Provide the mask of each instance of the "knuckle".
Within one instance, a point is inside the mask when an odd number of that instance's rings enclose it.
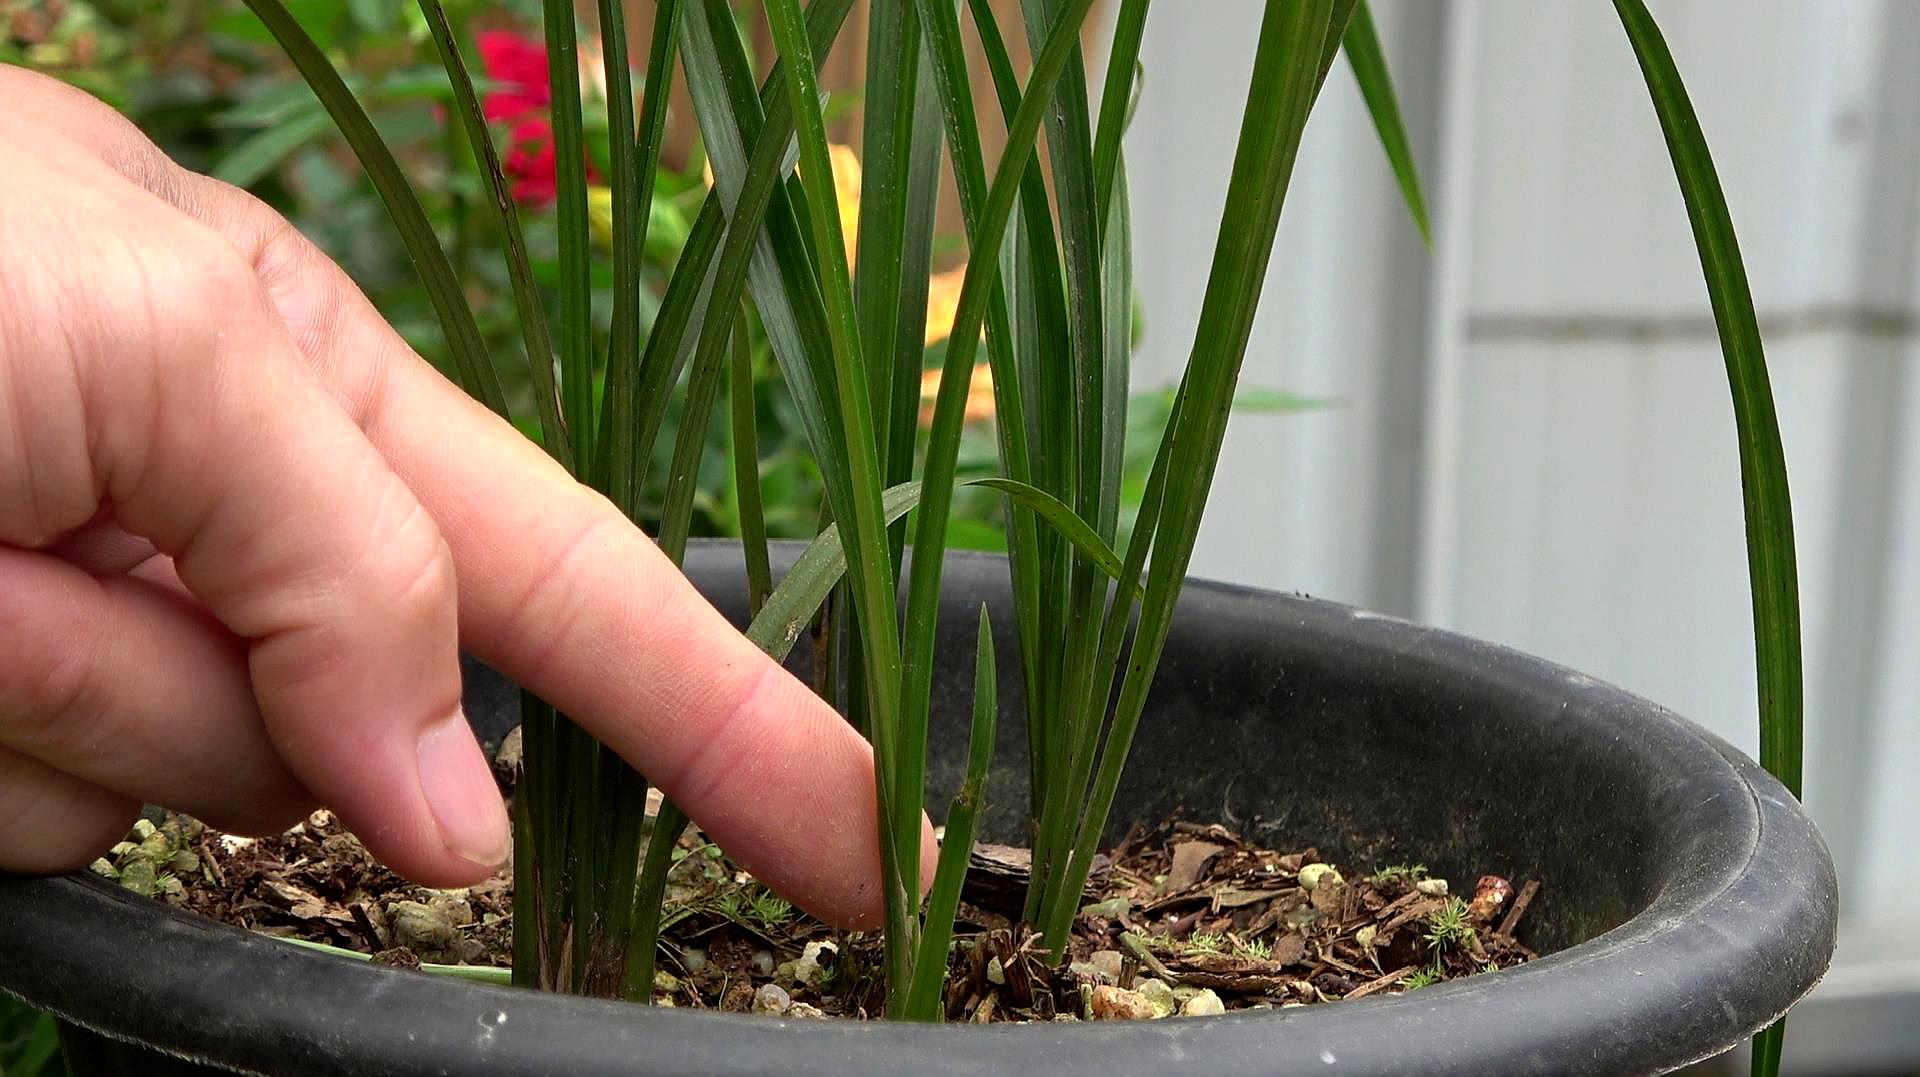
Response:
[[[94,248],[71,258],[67,322],[88,325],[93,329],[74,351],[87,367],[113,381],[125,376],[128,365],[165,366],[171,375],[220,353],[218,342],[231,328],[251,332],[261,305],[259,285],[242,257],[214,233],[183,217],[133,208],[82,238]],[[131,340],[142,340],[147,347],[125,347]]]
[[[760,721],[771,711],[779,693],[787,687],[784,671],[771,662],[757,664],[752,672],[738,682],[727,701],[703,731],[691,753],[680,763],[676,773],[659,776],[662,787],[675,790],[675,797],[687,804],[703,804],[718,798],[739,772],[748,769],[762,756],[762,739],[779,736],[779,726]]]
[[[163,214],[148,215],[134,210],[114,226],[124,234],[96,238],[100,244],[118,244],[118,250],[93,252],[109,281],[106,286],[84,283],[76,305],[92,328],[74,349],[80,408],[93,439],[92,455],[107,496],[128,498],[144,486],[153,463],[170,455],[202,455],[212,447],[211,410],[224,393],[225,361],[235,350],[222,344],[223,337],[257,332],[257,319],[247,313],[258,290],[238,255],[199,225]]]
[[[195,204],[194,215],[201,220],[219,218],[221,233],[230,237],[235,249],[239,251],[298,351],[310,361],[322,364],[336,361],[331,348],[349,311],[350,300],[356,296],[352,283],[322,250],[268,204],[250,192],[214,177],[189,175],[180,198]]]
[[[13,673],[0,688],[0,697],[7,701],[9,740],[28,749],[49,750],[68,745],[83,745],[95,738],[94,720],[98,715],[94,648],[83,640],[66,636],[44,640],[30,648],[23,661],[8,666]]]
[[[393,522],[377,522],[361,562],[367,567],[368,583],[383,598],[391,614],[409,626],[434,627],[453,622],[457,601],[457,581],[451,552],[430,515],[401,485],[396,477],[390,477],[387,501],[401,504],[380,514]]]
[[[149,248],[158,253],[141,267],[147,297],[159,318],[180,321],[192,326],[217,325],[219,316],[234,314],[259,305],[258,283],[245,259],[216,235],[193,222],[180,222],[167,243]]]

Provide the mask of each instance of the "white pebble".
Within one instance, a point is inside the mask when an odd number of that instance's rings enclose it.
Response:
[[[784,1014],[794,1005],[789,995],[785,990],[774,984],[765,984],[757,990],[753,1004],[753,1012],[769,1014]]]
[[[1224,1003],[1213,990],[1201,990],[1186,1001],[1181,1010],[1183,1016],[1214,1016],[1226,1013]]]

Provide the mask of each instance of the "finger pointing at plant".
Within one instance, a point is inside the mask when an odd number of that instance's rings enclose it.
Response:
[[[238,831],[278,828],[318,801],[334,807],[393,868],[431,885],[470,883],[506,858],[509,830],[484,760],[460,716],[457,650],[461,643],[559,706],[649,775],[760,877],[832,920],[877,920],[879,866],[869,749],[836,715],[737,634],[621,515],[414,356],[338,269],[260,202],[176,166],[105,106],[56,84],[0,67],[0,349],[0,804],[0,869],[52,871],[84,864],[121,835],[140,801],[167,803]]]

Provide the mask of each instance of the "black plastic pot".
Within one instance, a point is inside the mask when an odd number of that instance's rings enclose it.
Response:
[[[1114,818],[1115,831],[1179,811],[1284,843],[1309,843],[1359,866],[1417,858],[1444,876],[1483,870],[1545,881],[1521,935],[1548,956],[1526,966],[1395,996],[1322,1006],[1153,1022],[974,1027],[782,1021],[568,999],[376,968],[311,953],[172,911],[87,877],[0,880],[0,987],[85,1028],[71,1042],[81,1072],[160,1074],[236,1070],[276,1074],[932,1073],[1635,1073],[1664,1071],[1724,1050],[1780,1014],[1821,978],[1834,946],[1836,890],[1829,854],[1808,818],[1780,785],[1724,742],[1657,706],[1559,666],[1469,639],[1320,601],[1200,582],[1189,585]],[[943,805],[963,761],[975,604],[986,599],[1009,627],[1004,562],[981,555],[950,556],[933,763],[934,805]],[[1003,660],[1001,744],[985,838],[1020,841],[1025,769],[1018,667],[1008,648]],[[689,573],[729,611],[742,606],[738,547],[706,543],[691,551]]]

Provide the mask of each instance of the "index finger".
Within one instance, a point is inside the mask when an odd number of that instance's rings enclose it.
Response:
[[[180,169],[117,112],[51,80],[32,80],[36,91],[65,98],[71,114],[64,135],[92,147],[108,165],[222,235],[254,266],[299,352],[439,527],[456,565],[459,627],[466,648],[562,710],[646,774],[760,879],[823,918],[849,924],[876,924],[882,919],[878,825],[871,749],[849,725],[730,627],[640,531],[511,428],[460,392],[411,351],[339,268],[267,206],[236,188]],[[934,848],[929,827],[923,840],[923,879],[931,879]]]
[[[458,390],[412,352],[335,265],[276,215],[249,197],[200,177],[180,173],[178,201],[220,229],[254,262],[300,346],[351,415],[436,521],[457,565],[461,635],[468,649],[567,714],[643,772],[759,879],[823,918],[863,926],[882,919],[878,828],[871,749],[840,716],[743,637],[701,596],[660,550],[607,500],[581,484],[519,433]],[[925,840],[928,879],[934,852],[930,829]]]

